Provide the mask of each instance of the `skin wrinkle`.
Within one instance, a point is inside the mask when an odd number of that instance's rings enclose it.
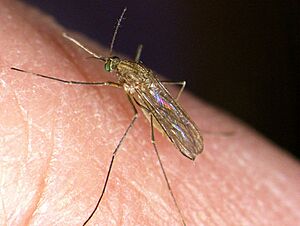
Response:
[[[219,208],[215,208],[209,207],[209,209],[215,214],[206,216],[206,218],[212,219],[211,218],[215,219],[215,223],[216,225],[220,224],[220,222],[228,222],[226,223],[226,224],[230,223],[225,220],[227,219],[221,214],[222,212],[223,214],[224,210],[220,210]],[[213,203],[214,201],[214,199],[211,199],[209,195],[206,195],[204,199],[205,200],[199,200],[199,202],[203,203],[199,206],[204,205],[205,207],[205,203]],[[197,192],[197,191],[192,188],[194,187],[190,186],[189,187],[189,188],[184,192],[188,194],[190,193],[194,194],[192,196],[198,193]],[[214,181],[217,181],[222,179],[219,177],[215,178],[214,177]],[[216,186],[206,185],[209,187],[207,188],[212,188]],[[230,185],[231,184],[227,184],[225,188],[228,190],[228,185]],[[216,168],[213,172],[218,171]],[[193,192],[189,192],[189,190],[191,191]],[[227,181],[226,179],[225,181]],[[216,220],[217,219],[219,220]]]
[[[1,209],[4,217],[3,222],[3,226],[6,226],[7,224],[7,214],[5,204],[3,197],[3,195],[2,190],[4,182],[3,181],[3,171],[1,166],[0,170],[1,168],[0,175],[1,173],[0,178],[0,193],[1,203],[2,209]]]
[[[236,184],[230,181],[235,181],[233,180],[224,180],[229,182],[225,183],[223,183],[221,189],[224,194],[229,193],[228,197],[228,201],[225,201],[224,204],[225,209],[227,213],[224,214],[226,215],[230,215],[234,217],[235,217],[237,211],[235,210],[240,209],[240,203],[234,206],[231,206],[231,202],[234,200],[242,200],[243,197],[239,197],[242,192],[239,186],[236,186]],[[238,218],[241,218],[245,216],[241,210],[242,215],[241,213],[242,216],[238,216]],[[229,172],[229,176],[230,176],[234,173]],[[243,184],[244,184],[241,180],[239,181]],[[245,179],[246,175],[243,179]],[[231,191],[230,193],[228,192]],[[224,220],[224,217],[223,218]]]
[[[144,196],[147,201],[148,199],[148,203],[150,203],[151,199],[153,202],[155,200],[155,204],[158,205],[160,205],[163,209],[164,207],[165,212],[169,212],[171,213],[172,211],[167,211],[168,207],[172,209],[173,210],[173,214],[175,211],[174,218],[175,219],[177,219],[176,216],[175,206],[173,204],[171,200],[171,197],[167,197],[167,196],[164,198],[170,201],[167,201],[161,198],[162,202],[161,202],[156,199],[155,199],[153,200],[153,196],[148,194],[153,194],[155,197],[155,191],[151,192],[141,186],[143,185],[138,186],[139,183],[135,181],[131,181],[131,183],[130,184],[134,186],[136,190]],[[164,178],[163,180],[161,173],[162,175],[161,169],[160,169],[158,164],[158,160],[156,160],[154,164],[154,166],[157,171],[161,181],[160,182],[160,186],[163,189],[167,188],[167,186],[165,183]],[[166,169],[165,169],[168,174],[171,185],[172,183],[171,177],[172,178],[176,173],[176,169],[175,171],[168,171],[167,167]],[[154,156],[153,148],[151,145],[150,147],[151,150],[148,150],[153,152],[151,152]],[[157,213],[156,208],[155,211],[152,213],[156,213],[154,214],[159,217],[159,213]],[[152,204],[150,209],[155,210],[152,208],[154,208]],[[178,222],[180,222],[180,219],[178,219]],[[169,204],[165,203],[167,202],[171,204]],[[173,173],[171,174],[170,172],[171,172]],[[172,216],[172,214],[169,215]]]
[[[156,205],[160,205],[163,209],[163,211],[167,213],[167,212],[171,213],[172,211],[167,209],[169,206],[167,205],[165,201],[160,198],[159,201],[157,196],[158,195],[154,193],[152,196],[152,192],[146,190],[148,189],[144,188],[136,182],[132,181],[131,183],[127,183],[127,186],[129,186],[133,187],[135,191],[136,191],[143,196],[145,200],[148,200],[148,204],[152,211],[150,211],[156,215],[159,220],[160,216],[158,212],[158,209],[154,207],[154,204],[150,204],[150,201],[152,202],[151,203],[155,203],[155,207]],[[172,218],[177,219],[176,216],[176,215]],[[169,216],[174,216],[171,214],[169,214]],[[154,198],[156,196],[157,198],[156,197],[153,201],[153,196]],[[180,222],[180,219],[178,219],[178,222]],[[151,201],[150,198],[150,196],[151,197]],[[160,209],[159,211],[161,211]]]
[[[189,201],[189,209],[191,209],[191,212],[203,212],[202,215],[203,216],[205,216],[205,218],[208,218],[207,214],[206,213],[205,214],[203,210],[207,204],[206,204],[205,200],[206,198],[200,193],[202,192],[195,191],[195,187],[192,186],[188,184],[185,187],[186,199],[192,201]],[[201,208],[200,210],[195,208],[196,205],[194,204],[200,204],[198,205],[202,207]],[[196,193],[198,193],[198,196],[193,195]],[[184,208],[183,213],[185,213],[185,209]]]
[[[293,208],[290,208],[287,204],[286,202],[281,202],[281,192],[275,187],[279,187],[271,181],[266,180],[266,183],[265,181],[264,186],[268,189],[269,193],[274,195],[274,197],[278,200],[272,200],[273,204],[274,203],[276,204],[271,205],[272,210],[273,208],[274,213],[276,213],[280,215],[282,215],[282,217],[285,217],[285,214],[283,214],[280,212],[280,208],[281,209],[284,207],[288,208],[290,211],[294,212]]]
[[[109,205],[110,210],[113,217],[116,222],[121,221],[122,223],[123,219],[123,211],[121,207],[122,205],[120,204],[118,205],[116,206],[118,207],[114,207],[111,205]],[[114,178],[118,183],[119,179],[122,175],[117,175],[119,176],[115,176]],[[119,196],[121,200],[122,198],[122,194],[118,194],[118,195],[115,193],[113,194],[116,196]],[[114,211],[114,209],[117,209],[119,212]],[[119,225],[123,225],[121,224],[116,224]]]
[[[124,220],[123,215],[124,217],[123,209],[122,208],[118,208],[119,212],[118,213],[114,212],[113,211],[113,215],[114,215],[118,214],[119,218],[118,216],[118,225],[124,225],[123,222],[123,218]],[[117,219],[116,216],[115,219]],[[120,216],[119,214],[120,212]]]
[[[46,161],[44,166],[44,170],[41,169],[40,173],[41,172],[45,172],[43,177],[40,174],[40,182],[38,182],[38,187],[37,185],[38,190],[35,193],[37,198],[33,198],[32,201],[33,201],[30,206],[26,212],[25,217],[26,215],[25,222],[24,220],[25,225],[30,225],[30,223],[35,212],[38,208],[40,200],[43,195],[43,191],[45,188],[45,179],[47,178],[47,174],[50,166],[51,157],[53,153],[52,151],[49,155],[49,160]],[[32,148],[31,144],[32,140],[32,132],[31,134],[33,122],[32,124],[32,118],[29,118],[28,112],[22,105],[20,101],[18,96],[17,91],[13,91],[14,96],[21,116],[22,116],[23,120],[23,122],[26,126],[26,133],[25,131],[26,136],[27,150],[26,154],[25,159],[29,160],[28,158],[29,152],[31,153],[32,152]],[[26,170],[20,170],[21,174],[25,173]],[[39,130],[43,133],[47,131]],[[22,168],[27,168],[25,164]],[[20,177],[22,178],[26,175],[24,175]],[[51,143],[54,145],[54,142]],[[53,138],[53,134],[51,137]],[[53,149],[53,147],[49,149]]]
[[[19,115],[21,115],[23,120],[23,124],[25,124],[21,127],[24,128],[25,126],[26,130],[24,131],[23,129],[23,132],[25,132],[27,138],[29,137],[29,126],[27,118],[28,117],[27,112],[21,105],[19,101],[18,94],[17,96],[16,92],[12,91],[11,93],[13,94],[14,98],[13,98],[15,101],[15,105],[19,111]],[[20,168],[16,172],[18,177],[24,178],[24,170],[22,170],[25,166],[23,163]],[[28,160],[28,147],[26,150],[25,159],[23,155],[22,157],[22,162]],[[29,139],[26,139],[25,138],[27,145],[25,146],[29,147]],[[17,182],[17,187],[22,187],[22,185],[18,183]],[[7,218],[6,214],[5,217],[6,218]],[[20,124],[19,122],[18,127]]]
[[[124,181],[126,182],[125,183],[123,182],[123,186],[127,188],[125,189],[131,190],[130,187],[132,187],[135,189],[130,193],[134,193],[134,191],[136,191],[141,194],[141,193],[137,188],[132,186],[132,184],[131,184],[125,180],[124,180],[125,179],[123,175],[124,174],[113,175],[113,180],[119,181],[121,179],[119,178],[124,178],[123,180]],[[114,218],[116,221],[121,218],[122,214],[117,213],[111,208],[113,208],[112,205],[108,205],[108,207],[111,213],[114,217]],[[118,197],[119,195],[121,200],[123,195],[124,194],[119,194]],[[119,211],[123,212],[122,209],[123,208],[118,208]],[[143,198],[147,200],[147,196],[146,198],[144,194],[143,197]],[[110,191],[110,195],[112,192],[113,191]],[[116,171],[115,173],[117,173]],[[115,195],[115,192],[114,193]],[[126,200],[126,197],[125,198]]]
[[[217,226],[222,225],[231,225],[224,222],[226,222],[224,218],[223,218],[221,214],[219,214],[220,210],[218,207],[210,206],[209,206],[204,210],[207,212],[208,218],[212,221],[210,222]],[[212,202],[212,200],[208,200],[210,199],[207,200]]]
[[[133,185],[137,183],[135,182],[130,182],[132,183],[127,182],[123,182],[125,187],[129,189],[131,188],[129,187],[133,187],[135,191],[136,191],[141,194],[145,198],[143,199],[148,200],[147,203],[147,208],[148,208],[153,211],[150,211],[150,212],[155,215],[150,218],[155,219],[155,218],[159,219],[161,218],[158,212],[156,211],[159,211],[157,207],[156,209],[149,201],[153,202],[154,202],[153,200],[151,201],[150,198],[150,197],[153,198],[153,196],[152,196],[148,194],[148,195],[141,191],[142,188],[141,185],[137,186]],[[156,205],[160,205],[161,206],[164,202],[155,201],[155,206]],[[171,211],[167,211],[167,205],[164,205],[162,206],[165,210],[165,212],[169,212]],[[176,211],[175,214],[171,214],[169,215],[173,217],[172,218],[176,220]],[[118,174],[118,177],[123,177],[123,174]],[[164,188],[164,181],[162,181],[162,185]],[[123,181],[126,181],[126,178],[124,178]],[[114,175],[114,181],[116,178],[115,177]],[[172,202],[168,202],[171,203],[172,206]],[[162,219],[164,222],[166,221]],[[140,190],[139,187],[141,187],[141,188]],[[178,222],[180,222],[179,219]],[[168,198],[170,197],[165,197]],[[119,216],[118,217],[119,219]],[[157,217],[154,217],[155,216]]]
[[[223,204],[225,211],[218,213],[223,216],[221,217],[224,219],[226,215],[230,215],[233,219],[237,220],[242,223],[242,220],[244,215],[242,210],[246,207],[240,208],[242,204],[240,203],[244,200],[245,196],[246,195],[241,194],[242,191],[239,189],[239,185],[237,186],[236,184],[232,183],[230,183],[231,180],[227,180],[229,179],[225,180],[230,182],[224,184],[224,194],[227,194],[228,196],[227,200],[225,200]],[[248,217],[246,222],[251,225],[251,224],[255,223],[250,220],[252,219]],[[240,200],[240,202],[233,205],[232,204],[233,200]],[[240,213],[239,214],[237,217],[236,213]],[[241,210],[239,211],[236,210]]]
[[[19,98],[17,92],[17,91],[12,90],[12,92],[15,98],[14,99],[19,110],[19,115],[21,115],[23,120],[24,127],[26,128],[24,132],[25,134],[26,139],[25,143],[27,143],[26,147],[27,146],[29,149],[29,131],[30,127],[28,119],[28,111],[25,110],[22,106],[19,100]],[[28,159],[28,154],[29,150],[28,148],[26,154],[25,159],[29,160]]]
[[[44,192],[42,192],[45,186],[45,185],[44,181],[45,182],[43,178],[43,175],[41,178],[40,186],[37,186],[40,188],[37,193],[36,193],[38,197],[40,197],[40,198],[38,198],[34,199],[37,200],[35,204],[36,208],[38,208],[37,205],[38,207],[37,203],[41,200],[40,199],[42,197],[43,193]],[[49,168],[50,161],[46,161],[49,162],[48,166],[46,163],[45,168],[46,170],[42,170],[42,172],[46,172],[45,177],[46,179],[47,175],[47,168],[48,170]],[[51,159],[51,154],[50,152],[49,159]],[[37,210],[35,209],[32,211],[30,212],[33,213],[33,211]],[[32,140],[28,138],[27,140],[30,141],[28,140]],[[45,131],[41,131],[44,132],[45,134]],[[52,128],[53,130],[53,125]],[[28,220],[29,222],[29,217]],[[52,132],[51,134],[53,134]],[[54,143],[53,141],[52,143]],[[29,146],[28,144],[27,146]],[[52,137],[53,139],[53,136]],[[52,149],[53,151],[53,148]]]
[[[52,122],[52,128],[51,137],[52,143],[51,141],[52,147],[49,149],[53,151],[49,153],[48,156],[47,160],[44,165],[44,169],[41,169],[41,172],[45,172],[41,175],[43,176],[40,175],[40,180],[37,187],[38,189],[36,192],[36,200],[33,205],[34,207],[29,215],[27,219],[26,225],[31,225],[32,220],[40,206],[40,203],[44,194],[45,189],[46,187],[47,175],[49,175],[50,168],[51,164],[51,160],[53,159],[53,156],[55,144],[55,138],[54,140],[55,134],[54,136],[55,132],[54,122],[56,117],[53,117]]]

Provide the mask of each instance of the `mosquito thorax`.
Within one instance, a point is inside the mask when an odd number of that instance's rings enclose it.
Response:
[[[107,58],[107,59],[104,66],[105,71],[110,72],[111,72],[116,69],[118,64],[119,64],[120,60],[118,57],[115,56],[111,57]]]

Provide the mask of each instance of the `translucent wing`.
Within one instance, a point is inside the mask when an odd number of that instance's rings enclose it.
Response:
[[[155,118],[161,128],[164,132],[181,152],[183,154],[187,157],[193,160],[195,159],[197,155],[201,153],[203,149],[203,139],[197,127],[193,121],[189,117],[182,108],[172,97],[165,87],[160,83],[152,73],[148,73],[148,77],[150,85],[142,91],[140,90],[135,91],[138,93],[139,99],[150,111]]]

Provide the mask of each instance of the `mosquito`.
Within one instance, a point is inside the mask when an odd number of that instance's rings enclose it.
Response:
[[[131,106],[133,111],[133,115],[131,121],[120,140],[113,153],[102,190],[97,202],[92,212],[83,224],[83,226],[87,224],[96,212],[104,195],[109,179],[115,158],[119,150],[122,143],[138,117],[137,107],[140,107],[142,111],[150,123],[151,133],[151,141],[155,152],[167,186],[175,206],[181,219],[182,224],[186,225],[183,215],[172,190],[164,168],[155,142],[154,128],[168,137],[168,138],[182,154],[191,160],[195,160],[196,156],[203,151],[203,139],[199,130],[196,125],[177,102],[184,89],[186,82],[160,81],[154,73],[140,62],[140,58],[143,45],[139,45],[134,61],[120,58],[111,54],[118,30],[127,8],[124,8],[122,13],[118,20],[113,36],[110,47],[110,57],[98,55],[90,50],[78,41],[65,33],[61,35],[82,49],[94,58],[104,62],[104,70],[108,72],[113,72],[116,76],[117,82],[110,81],[104,82],[91,82],[64,80],[56,77],[52,77],[45,75],[27,71],[13,67],[10,69],[21,72],[67,84],[80,85],[107,86],[118,88],[123,88]],[[164,85],[180,85],[181,87],[176,98],[173,98]]]

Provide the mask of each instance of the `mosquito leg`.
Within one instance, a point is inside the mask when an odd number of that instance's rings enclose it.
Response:
[[[125,132],[119,142],[112,155],[112,156],[108,170],[103,188],[100,196],[95,207],[90,215],[84,223],[83,226],[85,226],[93,216],[96,211],[97,210],[102,199],[104,195],[108,182],[110,174],[112,169],[113,163],[117,153],[118,152],[120,147],[123,142],[129,131],[133,126],[138,116],[138,113],[136,108],[131,98],[128,96],[129,101],[131,104],[134,112],[134,116],[133,116],[131,121]]]
[[[103,59],[103,57],[99,55],[98,55],[90,50],[82,44],[77,40],[73,38],[67,34],[66,33],[62,33],[62,36],[72,42],[76,45],[82,49],[86,52],[93,56],[95,58],[99,59]]]
[[[176,100],[177,102],[180,97],[186,85],[186,81],[161,81],[162,84],[171,85],[180,85],[181,87],[181,88],[178,94],[177,95]]]
[[[136,52],[135,61],[137,63],[139,63],[142,50],[143,46],[142,44],[139,44]]]
[[[139,103],[136,99],[136,98],[133,97],[134,102],[140,107],[149,113],[150,111],[147,107]]]
[[[110,86],[118,88],[121,88],[122,86],[121,84],[114,82],[109,81],[107,82],[88,82],[80,81],[64,80],[59,78],[48,76],[42,74],[31,72],[16,68],[12,67],[11,69],[20,72],[30,74],[35,76],[60,82],[67,84],[80,85],[86,85],[103,86]]]
[[[164,178],[167,184],[168,189],[172,197],[174,203],[179,214],[181,218],[182,224],[185,226],[186,226],[186,224],[180,209],[178,205],[175,197],[172,190],[168,179],[164,168],[159,154],[156,146],[154,132],[153,120],[153,116],[150,114],[151,132],[151,140],[156,154],[162,171],[163,173]]]

